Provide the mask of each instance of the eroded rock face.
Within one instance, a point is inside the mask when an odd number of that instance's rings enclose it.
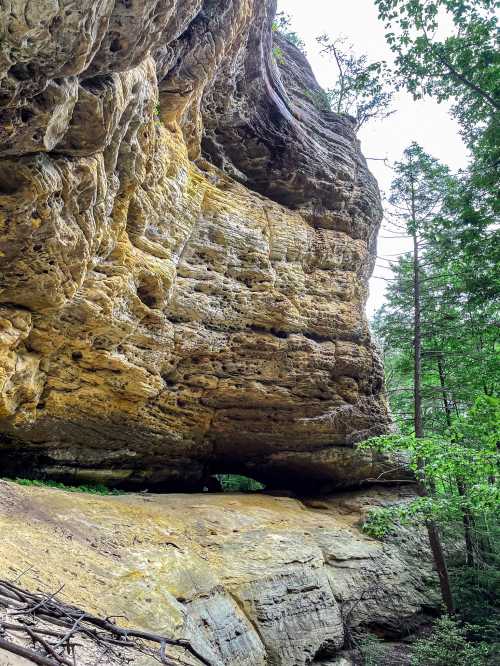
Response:
[[[348,634],[360,627],[392,640],[409,633],[425,613],[425,609],[440,604],[429,555],[419,535],[406,529],[384,543],[366,537],[357,526],[369,508],[406,499],[395,491],[355,491],[338,496],[307,501],[259,495],[134,495],[99,497],[40,488],[28,488],[0,481],[0,578],[13,579],[24,571],[23,587],[53,591],[64,585],[63,599],[101,617],[126,615],[129,626],[170,637],[185,638],[214,666],[304,666],[308,664],[333,664],[343,647],[349,647]],[[196,664],[181,652],[182,662]]]
[[[380,213],[379,193],[362,157],[350,120],[317,110],[312,101],[318,86],[304,57],[292,46],[280,43],[285,58],[279,68],[273,57],[271,25],[275,0],[82,0],[77,3],[20,0],[1,4],[0,13],[0,424],[2,469],[11,473],[30,471],[55,477],[170,488],[199,487],[210,472],[238,471],[271,483],[332,486],[360,482],[380,471],[379,461],[357,456],[351,446],[360,439],[387,431],[389,420],[382,387],[382,370],[368,333],[364,307]]]

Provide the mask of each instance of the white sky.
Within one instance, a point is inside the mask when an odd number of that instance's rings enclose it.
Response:
[[[306,44],[307,55],[319,82],[325,88],[331,87],[335,79],[335,69],[325,57],[320,55],[316,39],[319,34],[326,33],[332,38],[346,36],[353,45],[357,54],[367,54],[369,61],[384,60],[391,62],[392,56],[385,42],[383,24],[378,18],[374,0],[278,0],[279,10],[288,13],[292,19],[292,30],[296,31]],[[369,158],[387,158],[390,164],[400,158],[403,151],[412,141],[416,141],[429,153],[449,166],[454,171],[465,166],[467,154],[458,132],[458,126],[448,113],[446,105],[430,100],[415,101],[407,93],[398,93],[393,106],[397,112],[384,121],[373,121],[359,132],[363,154]],[[383,227],[379,237],[378,256],[387,256],[409,249],[405,239],[387,239]],[[386,282],[372,277],[370,284],[370,297],[366,308],[370,317],[383,302]],[[378,180],[381,190],[388,192],[393,172],[380,161],[368,161],[370,168]],[[378,260],[374,275],[390,277],[386,262]]]

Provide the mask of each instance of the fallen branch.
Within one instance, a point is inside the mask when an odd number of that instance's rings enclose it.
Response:
[[[63,589],[65,585],[61,585],[55,592],[50,595],[46,597],[42,597],[41,600],[32,607],[29,608],[24,612],[32,614],[37,610],[56,597],[56,595],[60,593]]]
[[[22,657],[42,666],[57,666],[57,663],[50,659],[39,654],[33,650],[29,649],[7,640],[0,638],[0,648]]]
[[[29,619],[29,625],[18,622],[3,621],[0,617],[0,631],[24,632],[33,641],[34,645],[39,644],[48,654],[44,655],[2,637],[0,647],[43,666],[75,666],[77,662],[75,656],[74,645],[71,640],[76,634],[81,634],[106,651],[112,650],[111,646],[134,649],[149,654],[166,666],[174,666],[178,663],[183,663],[166,654],[166,646],[181,648],[205,666],[212,666],[211,662],[192,646],[189,640],[181,638],[175,639],[151,632],[138,629],[122,627],[115,624],[112,617],[102,618],[65,603],[57,599],[64,585],[51,594],[33,593],[22,589],[12,581],[0,580],[0,604],[8,608],[6,615],[25,616]],[[58,631],[36,626],[37,621],[61,626],[66,631]],[[159,652],[152,652],[152,648],[144,646],[141,641],[159,644]],[[58,641],[50,643],[42,636],[52,636]],[[73,656],[71,661],[61,653],[65,651]]]
[[[13,623],[5,622],[0,620],[1,627],[5,630],[26,632],[26,625],[21,624],[17,623]],[[53,637],[60,638],[66,635],[65,634],[51,630],[43,628],[37,628],[37,633],[47,635]]]
[[[57,663],[62,664],[66,666],[72,666],[72,663],[57,653],[53,647],[33,630],[29,627],[25,627],[27,632],[35,645],[37,641],[44,648],[46,652],[52,656]]]
[[[69,641],[74,634],[78,632],[81,620],[85,617],[85,613],[82,613],[82,615],[76,619],[73,625],[70,630],[65,633],[61,638],[59,642],[55,645],[55,649],[56,648],[65,643]]]

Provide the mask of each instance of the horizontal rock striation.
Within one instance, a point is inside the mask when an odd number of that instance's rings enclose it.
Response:
[[[297,666],[347,663],[336,658],[343,647],[351,647],[352,632],[367,630],[392,641],[408,634],[426,620],[426,609],[439,605],[435,574],[421,536],[403,527],[398,536],[381,543],[361,533],[357,525],[370,508],[407,500],[395,491],[352,491],[338,496],[307,501],[256,495],[130,495],[102,497],[22,486],[0,481],[0,578],[12,580],[24,572],[18,585],[51,593],[63,586],[62,599],[103,617],[117,616],[116,623],[174,638],[187,638],[200,654],[214,666]],[[182,650],[168,649],[172,664],[199,664]],[[155,662],[138,660],[131,663],[151,666]],[[116,665],[109,655],[99,663]],[[77,662],[91,666],[95,660]]]
[[[81,0],[77,3],[21,0],[0,6],[0,462],[5,473],[37,473],[54,477],[163,488],[197,488],[214,472],[240,472],[273,484],[334,486],[358,483],[381,471],[382,462],[354,453],[355,442],[387,430],[389,419],[382,386],[382,369],[369,336],[364,309],[381,211],[377,187],[360,152],[350,119],[315,108],[319,87],[302,53],[277,37],[283,58],[273,57],[271,24],[275,0]]]

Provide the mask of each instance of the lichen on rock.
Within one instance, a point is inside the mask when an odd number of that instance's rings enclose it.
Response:
[[[3,469],[15,475],[20,470],[65,479],[102,480],[119,485],[188,489],[201,487],[208,473],[239,472],[272,484],[337,486],[359,483],[372,476],[379,462],[354,454],[355,442],[386,431],[390,423],[382,385],[382,368],[370,338],[364,310],[381,210],[377,187],[365,164],[350,119],[314,108],[309,91],[319,88],[306,60],[295,47],[282,42],[283,62],[278,65],[272,55],[274,0],[108,0],[61,3],[22,0],[0,6],[0,455]]]

